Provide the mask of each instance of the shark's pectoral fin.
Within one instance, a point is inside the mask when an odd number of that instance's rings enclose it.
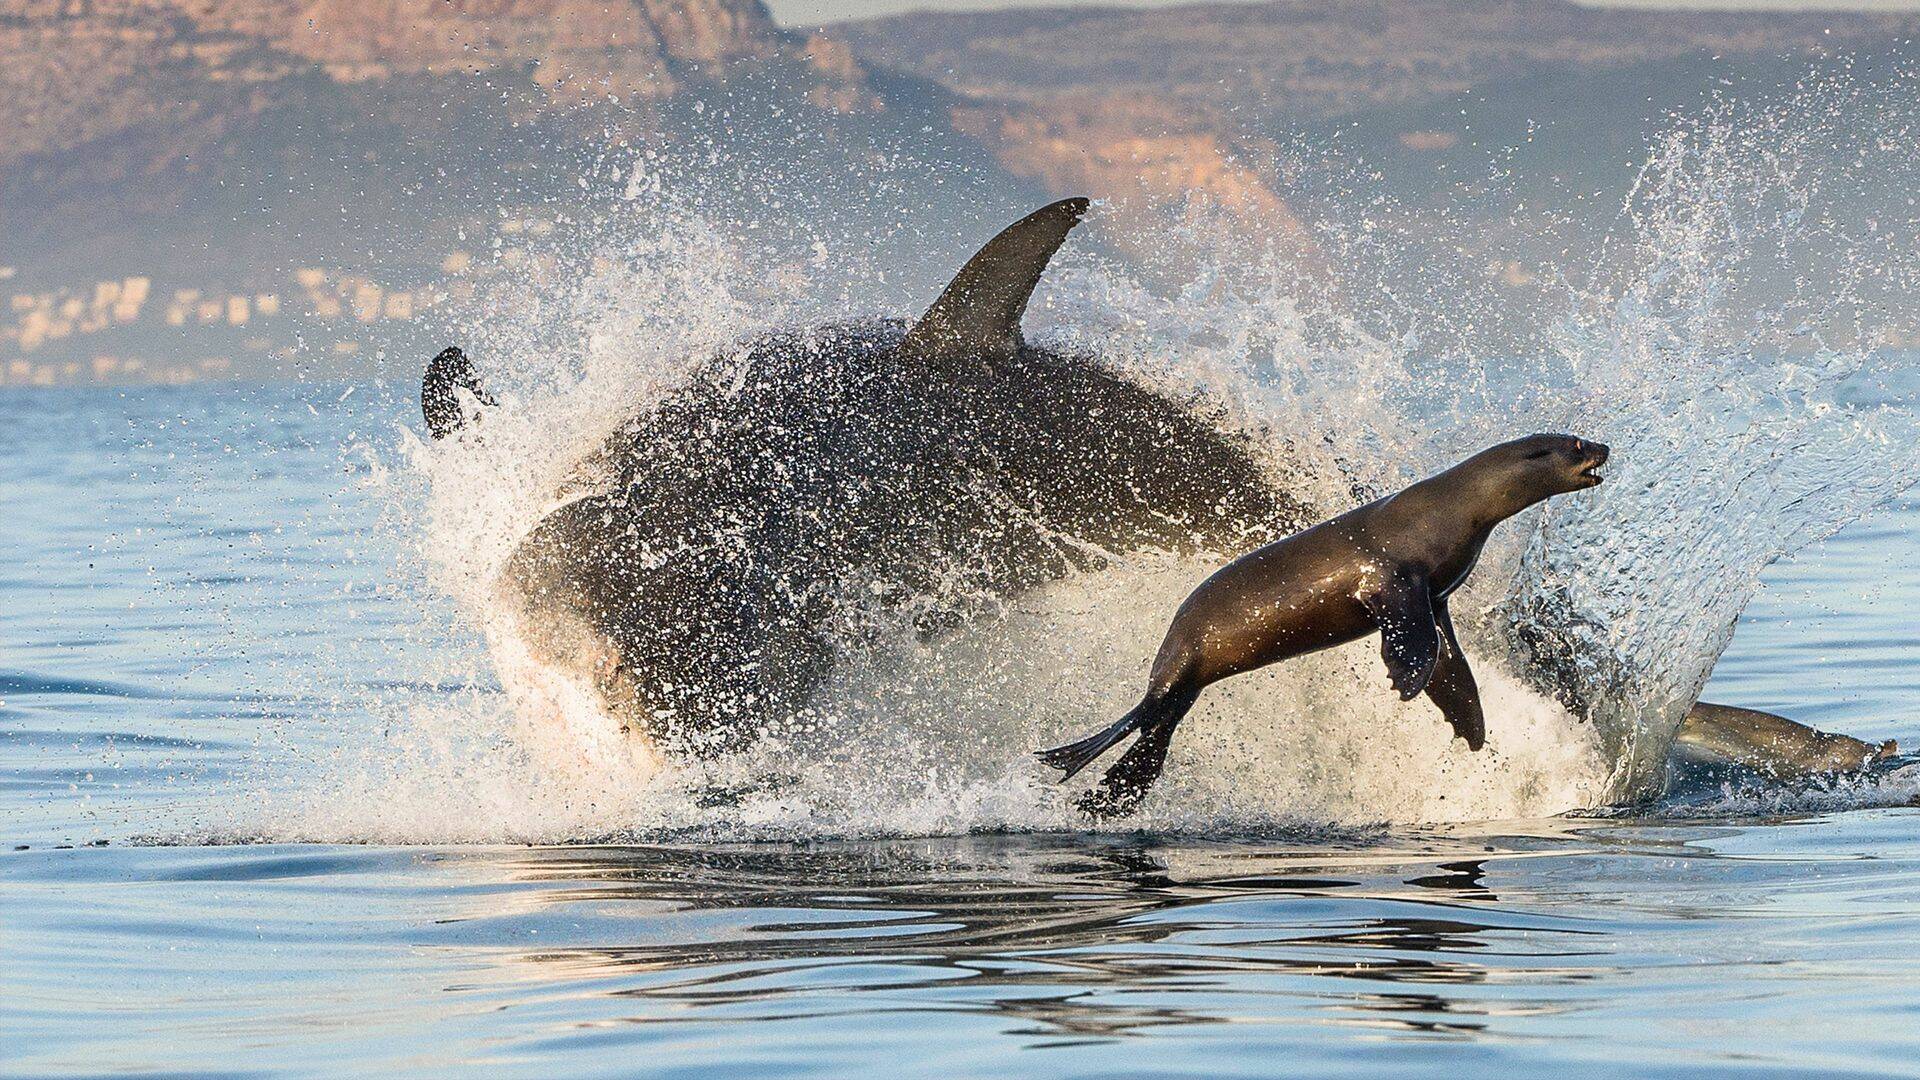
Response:
[[[1813,776],[1858,772],[1897,755],[1899,746],[1890,740],[1877,746],[1849,736],[1824,732],[1772,713],[1697,701],[1676,734],[1673,749],[1677,759],[1691,764],[1722,766],[1736,763],[1778,780],[1798,780]]]
[[[1011,356],[1023,346],[1019,321],[1050,259],[1088,209],[1089,199],[1077,197],[1058,201],[1029,214],[994,237],[966,263],[935,302],[909,331],[902,347],[903,354],[925,358],[972,354],[991,358]]]

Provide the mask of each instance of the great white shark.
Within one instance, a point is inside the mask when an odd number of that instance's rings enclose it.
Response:
[[[555,510],[530,531],[508,561],[502,581],[536,660],[585,675],[612,715],[668,753],[704,756],[741,746],[771,719],[803,711],[836,658],[877,615],[905,617],[927,631],[966,617],[971,607],[1143,550],[1238,552],[1305,525],[1306,509],[1285,492],[1249,437],[1228,431],[1198,405],[1138,383],[1096,356],[1028,343],[1021,319],[1049,261],[1089,208],[1083,197],[1041,207],[986,242],[917,320],[873,319],[771,333],[708,360],[682,389],[635,409],[598,455],[604,487]],[[431,434],[443,439],[476,423],[489,401],[472,360],[450,348],[428,365],[422,405]]]

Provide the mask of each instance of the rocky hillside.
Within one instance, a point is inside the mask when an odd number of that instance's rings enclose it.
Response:
[[[520,241],[610,210],[637,161],[707,214],[775,250],[802,250],[878,228],[888,246],[925,255],[925,241],[1010,215],[1035,197],[952,124],[951,95],[928,82],[871,69],[837,41],[779,30],[756,0],[0,0],[0,206],[0,381],[59,381],[134,370],[153,376],[152,353],[174,353],[164,377],[276,367],[273,354],[322,371],[395,344],[447,290],[519,256]],[[931,286],[930,267],[895,280],[902,292]],[[959,217],[934,222],[923,211],[949,203]]]
[[[1467,150],[1533,139],[1542,128],[1557,126],[1586,140],[1584,170],[1638,156],[1647,119],[1723,86],[1740,93],[1791,83],[1824,58],[1850,52],[1898,50],[1920,26],[1920,17],[1899,15],[1658,12],[1599,8],[1557,0],[1278,0],[1137,10],[1106,8],[911,14],[826,28],[870,63],[913,72],[982,104],[963,118],[1010,170],[1054,187],[1077,185],[1153,203],[1177,203],[1197,192],[1293,232],[1300,207],[1281,166],[1290,142],[1304,135],[1367,150],[1395,188],[1429,181],[1436,166],[1473,167]]]
[[[209,123],[234,108],[260,108],[296,81],[389,82],[403,76],[473,77],[496,72],[524,73],[554,96],[592,97],[615,93],[650,99],[665,97],[689,80],[722,76],[733,63],[767,59],[789,48],[755,0],[609,3],[545,0],[451,3],[386,0],[4,0],[0,8],[0,109],[17,137],[0,146],[0,167],[152,124]]]
[[[1216,131],[1311,123],[1335,116],[1427,101],[1548,69],[1619,69],[1685,55],[1748,55],[1843,49],[1887,41],[1920,30],[1920,18],[1898,15],[1663,12],[1593,7],[1560,0],[1275,0],[1265,3],[1198,4],[1158,9],[1064,9],[946,14],[928,13],[833,25],[830,31],[871,61],[925,76],[972,95],[1082,108],[1115,106],[1123,98],[1177,114]]]
[[[1898,54],[1920,20],[1894,16],[1646,13],[1534,0],[1370,0],[910,15],[801,33],[778,28],[755,0],[0,0],[0,310],[0,384],[303,370],[326,374],[408,367],[437,332],[434,312],[530,257],[543,235],[621,215],[622,182],[639,174],[781,264],[858,256],[870,265],[848,302],[899,309],[929,292],[974,238],[1048,195],[1086,192],[1106,200],[1085,241],[1180,276],[1180,222],[1197,213],[1231,222],[1232,239],[1288,252],[1310,274],[1322,258],[1315,202],[1338,184],[1302,165],[1298,145],[1350,152],[1403,203],[1405,236],[1427,231],[1420,214],[1463,214],[1461,177],[1487,176],[1489,155],[1525,144],[1531,157],[1506,159],[1517,185],[1554,182],[1606,207],[1663,109],[1688,110],[1714,88],[1784,87],[1836,54]],[[1512,205],[1489,205],[1481,216],[1510,233]],[[1533,203],[1566,204],[1563,193],[1533,191]]]
[[[13,135],[0,146],[0,189],[6,192],[0,263],[86,262],[91,253],[108,256],[117,236],[145,226],[173,232],[168,221],[202,208],[229,215],[265,200],[303,219],[301,207],[341,186],[352,204],[389,197],[357,189],[425,182],[423,148],[431,148],[433,178],[451,164],[500,173],[541,134],[569,149],[581,132],[614,127],[660,139],[672,133],[660,109],[676,98],[755,79],[830,114],[882,107],[860,67],[841,46],[778,32],[757,0],[582,2],[571,0],[0,0],[0,124]],[[383,159],[393,168],[363,168]]]
[[[869,63],[919,74],[967,100],[956,115],[1011,173],[1051,188],[1085,188],[1115,200],[1107,215],[1114,246],[1153,259],[1169,247],[1150,227],[1173,212],[1225,209],[1230,226],[1203,231],[1214,261],[1232,263],[1222,244],[1277,245],[1313,282],[1363,256],[1399,261],[1389,292],[1415,289],[1403,277],[1437,256],[1506,295],[1488,308],[1524,312],[1567,252],[1589,250],[1611,226],[1650,147],[1680,118],[1699,118],[1731,103],[1779,100],[1810,83],[1843,82],[1887,102],[1911,102],[1920,16],[1908,14],[1647,11],[1597,7],[1555,0],[1271,0],[1149,9],[1085,8],[906,15],[824,28]],[[1875,214],[1904,215],[1912,200],[1903,178],[1866,176],[1842,212],[1870,234]],[[1397,237],[1390,252],[1348,227],[1357,222],[1375,235]]]

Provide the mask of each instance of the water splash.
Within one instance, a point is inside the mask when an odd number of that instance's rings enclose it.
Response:
[[[1299,499],[1329,514],[1413,479],[1488,441],[1532,430],[1571,429],[1615,446],[1610,483],[1506,524],[1455,608],[1489,703],[1490,752],[1465,753],[1425,702],[1397,703],[1367,642],[1296,661],[1211,688],[1177,744],[1167,780],[1133,829],[1210,831],[1298,827],[1302,822],[1426,821],[1549,815],[1657,792],[1667,744],[1770,561],[1836,529],[1920,477],[1915,405],[1893,353],[1876,348],[1917,268],[1912,206],[1862,206],[1854,193],[1909,175],[1909,105],[1898,107],[1840,79],[1772,107],[1730,106],[1676,124],[1655,146],[1593,260],[1561,267],[1533,310],[1484,321],[1528,324],[1524,337],[1477,335],[1479,321],[1430,298],[1494,304],[1483,280],[1419,292],[1376,288],[1344,227],[1323,230],[1319,264],[1342,263],[1344,278],[1312,284],[1296,252],[1218,246],[1220,259],[1168,293],[1084,254],[1068,254],[1029,317],[1030,334],[1094,348],[1134,379],[1199,401],[1222,425],[1259,436]],[[682,765],[635,750],[580,686],[529,663],[498,613],[492,582],[520,535],[569,492],[592,487],[591,451],[626,414],[684,381],[699,360],[761,329],[847,316],[813,298],[832,255],[770,274],[696,215],[653,202],[617,236],[573,236],[473,312],[489,367],[506,371],[505,406],[458,446],[403,441],[408,468],[430,480],[419,558],[489,638],[505,690],[412,704],[400,725],[412,740],[397,758],[390,745],[280,808],[278,833],[311,837],[562,840],[682,831],[728,836],[949,832],[1080,827],[1026,751],[1107,720],[1132,702],[1171,610],[1218,561],[1148,554],[1017,596],[933,638],[900,628],[844,658],[810,718],[721,763]]]
[[[1712,671],[1767,564],[1828,534],[1910,486],[1920,471],[1920,417],[1902,353],[1880,347],[1882,331],[1901,328],[1899,307],[1918,270],[1912,205],[1848,207],[1859,192],[1912,191],[1917,172],[1906,151],[1914,114],[1911,101],[1886,101],[1841,79],[1810,86],[1784,107],[1728,106],[1671,130],[1655,146],[1604,248],[1556,328],[1558,352],[1569,373],[1569,425],[1616,445],[1613,482],[1581,499],[1548,507],[1512,577],[1513,593],[1497,607],[1505,638],[1597,725],[1616,768],[1607,790],[1614,800],[1657,795],[1671,735]]]

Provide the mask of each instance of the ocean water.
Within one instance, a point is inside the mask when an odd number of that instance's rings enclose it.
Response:
[[[1920,816],[1911,779],[1795,790],[1707,777],[1629,810],[1491,821],[1194,819],[1104,835],[1010,819],[902,816],[889,835],[852,835],[834,808],[769,817],[749,836],[717,826],[749,811],[722,803],[651,821],[621,803],[528,810],[528,801],[609,797],[591,786],[494,793],[516,766],[491,718],[501,691],[492,652],[457,601],[431,580],[443,535],[423,526],[424,480],[394,466],[412,420],[411,386],[9,392],[0,396],[6,563],[0,574],[0,1073],[9,1076],[739,1076],[1457,1075],[1462,1069],[1593,1075],[1912,1075],[1920,1043]],[[1920,746],[1915,626],[1920,502],[1893,499],[1826,541],[1766,568],[1707,690],[1712,699],[1778,710],[1828,729]]]
[[[1196,213],[1165,250],[1199,255],[1152,286],[1074,240],[1056,261],[1025,322],[1031,338],[1098,350],[1118,371],[1167,393],[1195,396],[1222,430],[1251,435],[1292,493],[1328,515],[1527,430],[1569,430],[1613,445],[1607,483],[1506,523],[1452,608],[1489,705],[1488,750],[1453,744],[1427,702],[1397,703],[1365,642],[1211,687],[1177,739],[1167,775],[1139,817],[1091,832],[1029,753],[1104,723],[1130,703],[1171,610],[1216,561],[1141,553],[978,609],[935,635],[883,622],[849,635],[809,723],[712,765],[660,761],[619,731],[570,677],[533,664],[496,608],[497,570],[610,430],[728,344],[768,327],[842,317],[832,276],[860,254],[829,251],[777,271],[635,175],[618,179],[633,219],[554,238],[436,328],[476,355],[501,403],[474,438],[422,443],[413,383],[0,392],[0,1076],[1304,1076],[1462,1074],[1913,1076],[1920,1044],[1920,763],[1909,757],[1868,778],[1793,786],[1667,768],[1668,741],[1695,697],[1778,711],[1827,729],[1920,749],[1920,567],[1920,364],[1884,343],[1909,333],[1920,264],[1912,94],[1862,88],[1813,79],[1788,102],[1707,109],[1656,142],[1599,244],[1571,246],[1529,299],[1488,284],[1499,238],[1406,240],[1389,201],[1337,190],[1309,260],[1337,281]]]

